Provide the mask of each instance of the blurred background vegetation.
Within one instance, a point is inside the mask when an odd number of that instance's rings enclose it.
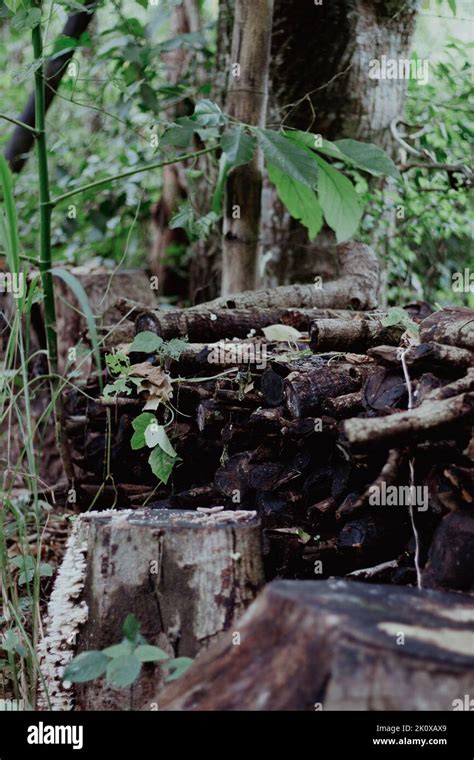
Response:
[[[216,35],[217,0],[203,0],[200,7],[205,21],[202,32],[171,37],[169,24],[175,0],[162,0],[155,8],[143,0],[109,0],[100,7],[87,32],[79,40],[78,71],[65,76],[47,118],[53,196],[98,177],[152,161],[158,152],[151,139],[157,124],[166,122],[166,110],[210,95]],[[368,190],[362,175],[357,177],[358,188],[369,202],[360,233],[361,239],[368,238],[376,225],[383,231],[386,206],[392,204],[403,211],[387,253],[389,303],[397,303],[415,297],[434,302],[474,305],[474,293],[454,293],[451,286],[453,272],[462,271],[472,260],[472,209],[467,188],[460,186],[456,175],[414,168],[404,174],[403,186],[390,193]],[[425,0],[418,16],[413,55],[430,58],[429,82],[424,86],[411,79],[405,118],[412,134],[424,130],[412,145],[429,151],[436,163],[466,162],[474,130],[468,101],[472,92],[472,9],[468,0]],[[120,260],[127,266],[146,266],[152,244],[151,213],[162,192],[160,171],[132,176],[97,193],[94,189],[78,197],[73,214],[56,213],[53,229],[54,258],[79,265],[97,258],[112,262]],[[31,86],[29,31],[12,30],[4,4],[0,1],[0,91],[3,112],[20,115]],[[33,152],[15,184],[24,252],[34,255],[38,223],[35,156]],[[72,0],[53,5],[44,40],[48,54],[62,49],[57,39],[68,13],[80,7]],[[175,86],[169,86],[163,55],[181,45],[195,51],[184,78]],[[182,271],[187,249],[183,246],[169,252],[176,269]],[[0,148],[7,142],[13,125],[0,122]],[[196,87],[195,66],[208,73]]]

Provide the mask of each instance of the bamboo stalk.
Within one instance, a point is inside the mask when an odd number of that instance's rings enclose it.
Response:
[[[35,117],[36,145],[38,161],[40,228],[40,241],[39,266],[44,296],[44,307],[45,329],[48,357],[49,373],[53,376],[50,381],[51,397],[54,404],[55,429],[57,443],[66,475],[71,482],[75,476],[66,439],[63,433],[63,409],[57,374],[58,370],[58,356],[53,278],[51,271],[52,264],[51,253],[51,206],[45,122],[45,96],[44,63],[42,62],[35,71]],[[42,61],[43,57],[43,45],[41,23],[32,30],[32,42],[35,61]]]

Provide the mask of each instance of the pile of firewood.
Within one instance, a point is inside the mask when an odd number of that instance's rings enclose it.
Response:
[[[474,474],[471,437],[474,408],[474,312],[465,308],[431,312],[427,304],[413,304],[405,312],[418,329],[412,332],[403,325],[384,326],[383,313],[306,309],[279,309],[278,313],[248,310],[156,312],[136,307],[118,332],[120,342],[132,340],[131,332],[150,331],[167,338],[186,334],[190,339],[181,356],[166,367],[172,381],[175,419],[167,431],[180,459],[167,486],[159,486],[147,463],[148,451],[131,451],[132,420],[143,411],[144,397],[121,397],[106,404],[93,385],[86,390],[96,401],[76,392],[69,393],[67,427],[78,469],[78,492],[85,504],[96,498],[95,506],[185,508],[257,509],[263,525],[267,577],[314,578],[349,575],[399,583],[416,583],[415,552],[425,585],[458,590],[472,589]],[[156,357],[132,353],[131,361],[155,363]],[[162,407],[155,413],[160,424],[168,422],[170,411]]]

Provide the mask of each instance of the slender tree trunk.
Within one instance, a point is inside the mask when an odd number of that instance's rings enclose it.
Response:
[[[256,4],[250,0],[236,0],[231,58],[231,67],[236,67],[230,78],[227,105],[227,114],[245,123],[261,127],[265,126],[268,89],[273,0],[261,0]],[[225,195],[225,209],[223,227],[223,261],[221,294],[226,295],[255,287],[258,260],[260,225],[262,178],[262,159],[258,150],[251,162],[232,171],[228,179]]]

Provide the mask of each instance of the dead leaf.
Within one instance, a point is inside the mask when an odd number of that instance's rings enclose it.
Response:
[[[262,332],[267,340],[276,342],[283,341],[292,341],[300,339],[302,336],[301,332],[294,328],[288,325],[275,324],[262,328]]]
[[[133,375],[143,379],[138,390],[148,394],[144,410],[156,410],[160,403],[164,403],[170,400],[173,395],[172,383],[169,374],[160,367],[153,366],[147,362],[133,365]]]

